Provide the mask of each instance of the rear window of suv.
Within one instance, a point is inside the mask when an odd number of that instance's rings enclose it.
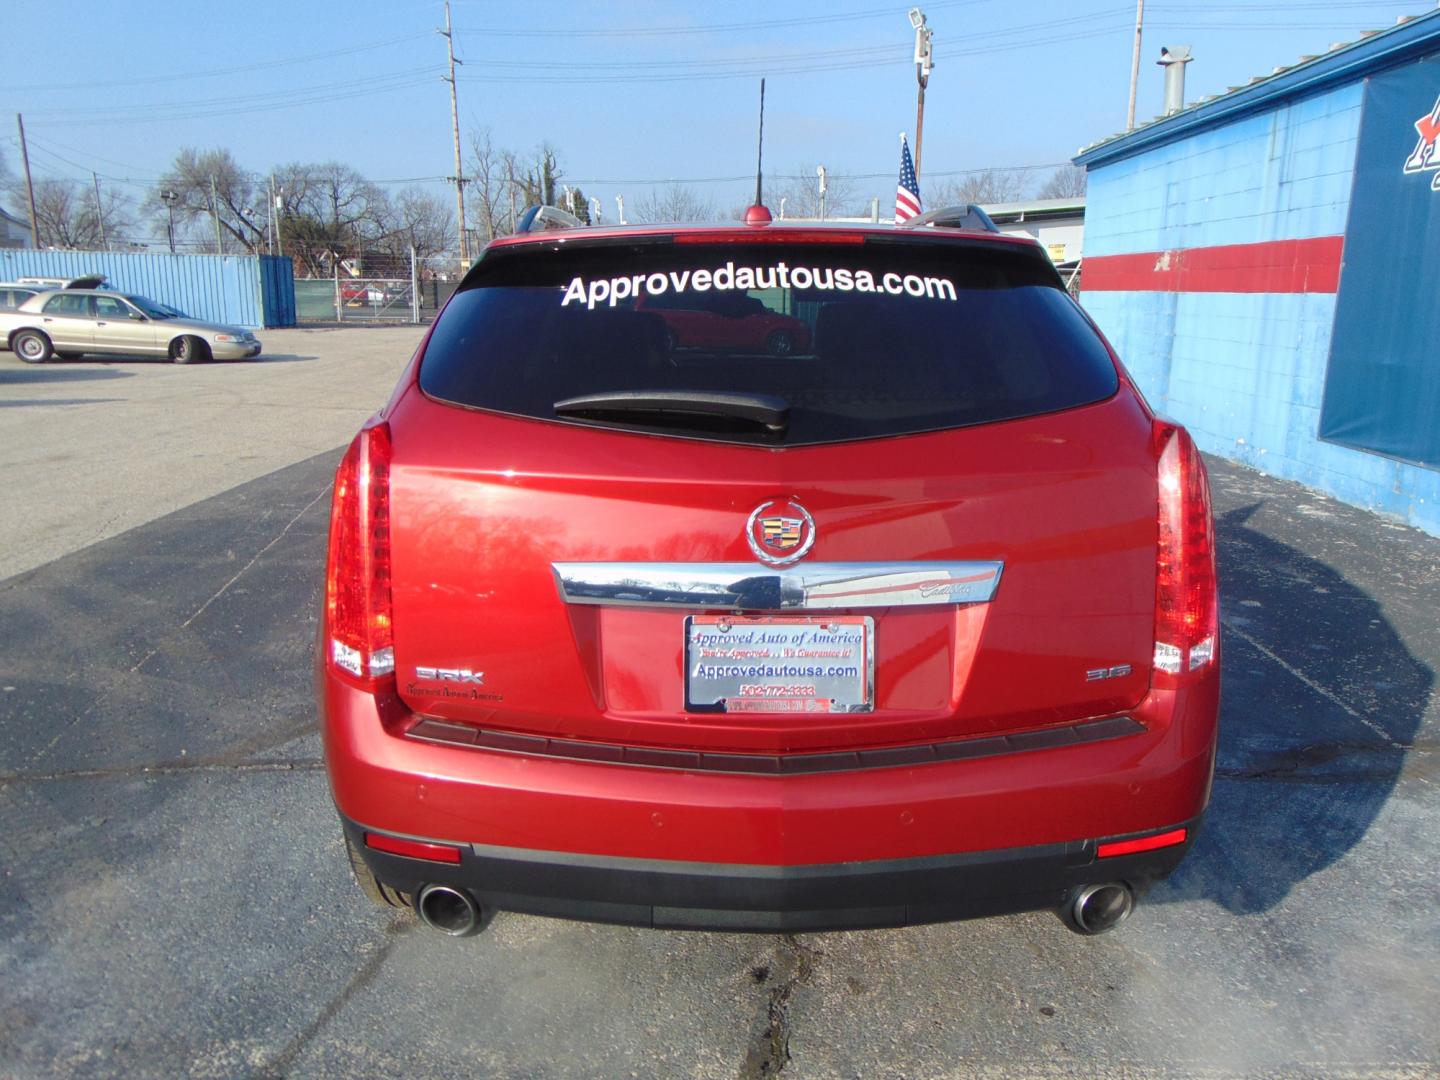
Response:
[[[1103,400],[1118,390],[1117,372],[1098,336],[1058,283],[1054,270],[1036,252],[989,243],[709,244],[650,242],[635,244],[547,244],[491,252],[445,309],[427,347],[420,374],[421,388],[433,398],[463,406],[540,419],[729,441],[805,445],[924,432],[1038,415]],[[784,422],[765,424],[715,408],[687,410],[687,400],[710,397],[756,400]],[[574,407],[589,395],[635,399],[616,409]]]

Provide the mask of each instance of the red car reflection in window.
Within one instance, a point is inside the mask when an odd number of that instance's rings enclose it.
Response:
[[[776,357],[808,351],[811,339],[810,329],[799,319],[773,311],[759,299],[746,293],[721,291],[707,294],[668,294],[657,296],[640,296],[634,308],[659,315],[665,321],[670,348],[765,353]]]

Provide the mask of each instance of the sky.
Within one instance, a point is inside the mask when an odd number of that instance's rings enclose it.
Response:
[[[758,81],[766,76],[765,169],[772,182],[813,174],[818,162],[850,192],[849,202],[893,205],[900,131],[913,132],[917,91],[907,4],[876,0],[684,2],[680,0],[529,4],[452,0],[462,138],[487,128],[495,145],[528,154],[544,141],[556,148],[566,181],[603,200],[605,218],[613,221],[617,194],[632,202],[679,182],[726,211],[744,205],[753,192]],[[6,0],[6,61],[0,71],[0,153],[13,177],[21,166],[13,114],[23,113],[34,175],[91,179],[142,198],[181,148],[229,148],[243,166],[260,174],[286,162],[339,160],[395,192],[410,184],[443,193],[454,170],[442,0],[249,0],[245,3],[48,0]],[[1036,184],[1078,150],[1125,127],[1136,0],[920,0],[934,34],[935,67],[926,95],[921,191],[967,169],[1028,167]],[[1161,45],[1190,44],[1187,102],[1234,86],[1338,42],[1436,8],[1431,0],[1146,0],[1137,119],[1157,115],[1162,99]]]

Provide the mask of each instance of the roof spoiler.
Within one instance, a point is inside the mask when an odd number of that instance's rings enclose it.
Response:
[[[932,210],[903,222],[901,227],[912,228],[934,225],[939,226],[985,231],[996,233],[1000,231],[990,217],[978,204],[962,204]]]
[[[523,212],[517,222],[515,232],[519,234],[578,228],[583,228],[585,224],[579,217],[553,206],[536,204],[529,207]]]

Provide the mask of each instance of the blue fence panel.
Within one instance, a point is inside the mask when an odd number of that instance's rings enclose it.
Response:
[[[269,327],[281,327],[294,326],[297,320],[297,314],[292,260],[287,256],[259,256],[259,266],[263,303],[264,326]]]
[[[295,321],[293,279],[288,258],[261,256],[183,255],[89,251],[56,251],[25,249],[0,249],[0,280],[12,281],[20,277],[78,277],[90,274],[104,274],[111,289],[144,295],[177,308],[196,318],[248,328],[291,326]]]

